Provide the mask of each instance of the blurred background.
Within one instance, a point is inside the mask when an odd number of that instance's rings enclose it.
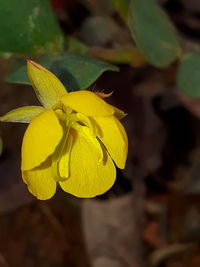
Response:
[[[116,183],[111,190],[104,195],[93,199],[79,199],[60,191],[49,201],[40,201],[31,196],[21,179],[20,168],[20,154],[21,144],[26,125],[6,123],[0,123],[0,267],[146,267],[200,267],[200,102],[199,98],[200,94],[200,0],[194,0],[54,0],[32,0],[28,1],[0,0],[0,115],[4,114],[15,107],[38,104],[34,92],[28,83],[25,69],[26,59],[30,58],[48,68],[58,76],[70,91],[86,89],[114,94],[107,100],[129,114],[122,120],[129,137],[129,154],[125,170],[118,170]]]

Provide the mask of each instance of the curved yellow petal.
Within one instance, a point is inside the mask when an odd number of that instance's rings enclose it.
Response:
[[[38,99],[44,107],[49,108],[58,103],[60,99],[60,97],[68,93],[66,89],[59,79],[52,73],[40,65],[28,59],[27,64],[27,71],[28,77],[35,91],[36,95]]]
[[[99,158],[96,152],[96,148],[86,137],[72,128],[70,132],[73,136],[74,143],[73,141],[70,158],[70,174],[69,178],[65,181],[59,183],[61,187],[64,191],[69,193],[75,196],[83,198],[90,198],[104,193],[111,188],[115,181],[116,177],[116,170],[114,164],[112,160],[104,148],[102,148],[104,153],[104,160],[99,163]]]
[[[59,174],[61,178],[65,178],[65,179],[69,177],[70,173],[69,165],[70,161],[70,157],[72,145],[73,140],[72,135],[68,135],[68,139],[62,152],[61,158],[58,164],[58,168]]]
[[[0,121],[5,122],[14,122],[29,123],[30,121],[41,113],[45,111],[45,110],[43,107],[39,106],[26,106],[18,108],[10,111],[4,115],[0,117]]]
[[[72,113],[68,116],[68,120],[72,123],[74,124],[76,122],[81,123],[83,125],[87,126],[90,130],[91,135],[96,136],[96,132],[95,125],[94,125],[89,117],[81,113]]]
[[[65,180],[68,176],[69,171],[69,163],[66,164],[66,166],[64,175],[63,177],[59,169],[59,163],[62,157],[66,158],[65,157],[66,152],[69,153],[68,152],[68,146],[70,141],[69,136],[69,128],[66,124],[66,122],[62,122],[63,130],[63,135],[62,139],[57,147],[54,152],[51,158],[52,158],[52,173],[55,181],[59,181],[63,179],[64,178]],[[67,152],[66,150],[66,146],[67,148]]]
[[[61,97],[61,102],[65,105],[63,106],[69,107],[74,110],[89,116],[108,116],[114,114],[115,111],[113,107],[107,103],[100,97],[96,94],[90,91],[84,90],[80,90],[82,91],[75,91]]]
[[[43,200],[49,199],[55,194],[56,190],[56,183],[52,176],[51,169],[51,162],[52,161],[48,160],[42,164],[34,169],[26,171],[22,171],[23,181],[27,184],[29,192],[32,194],[38,199]]]
[[[29,170],[34,168],[38,166],[47,159],[47,157],[51,155],[55,150],[61,139],[63,135],[63,131],[61,126],[53,110],[47,110],[39,115],[34,119],[32,120],[27,129],[24,136],[22,146],[22,170]]]
[[[107,117],[97,117],[93,118],[94,121],[97,125],[99,130],[99,134],[98,136],[102,142],[105,146],[112,158],[115,162],[118,167],[122,169],[125,167],[128,149],[128,140],[126,132],[123,126],[118,119],[117,120],[114,116],[111,116]]]
[[[83,135],[83,136],[92,147],[95,152],[96,156],[98,160],[98,163],[102,162],[104,158],[104,153],[102,149],[102,147],[98,139],[93,134],[89,128],[85,126],[81,126],[80,124],[76,123],[75,123],[71,126],[75,129],[76,129],[79,134],[79,135]]]

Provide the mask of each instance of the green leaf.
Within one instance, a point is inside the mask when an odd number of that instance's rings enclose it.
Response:
[[[4,52],[26,54],[38,54],[43,53],[46,51],[60,51],[63,46],[63,37],[57,22],[53,14],[50,4],[48,0],[4,0],[0,0],[0,31],[1,35],[0,42],[0,51]]]
[[[70,35],[67,39],[67,51],[70,52],[80,54],[84,54],[88,53],[88,46],[83,43],[77,39],[71,36]]]
[[[193,97],[200,97],[200,53],[192,53],[184,55],[180,63],[177,76],[177,85],[178,89],[182,91],[186,94]]]
[[[95,60],[85,55],[78,55],[70,53],[64,53],[59,55],[47,56],[43,57],[39,60],[37,62],[55,74],[59,78],[69,91],[87,89],[104,71],[119,71],[118,67],[104,62],[103,61]],[[27,77],[26,70],[26,65],[20,67],[17,71],[9,75],[6,79],[7,81],[15,83],[30,84]]]
[[[180,52],[180,48],[175,28],[165,12],[156,4],[155,0],[131,0],[130,7],[130,21],[129,25],[132,36],[135,41],[138,48],[147,60],[153,65],[157,67],[164,67],[168,65],[172,62],[179,56]]]
[[[8,59],[13,55],[11,53],[5,52],[0,52],[0,58],[7,59]]]

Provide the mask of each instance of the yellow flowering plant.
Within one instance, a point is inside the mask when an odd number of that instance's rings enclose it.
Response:
[[[29,79],[42,106],[26,106],[15,109],[0,117],[0,120],[6,122],[16,122],[29,123],[23,139],[22,148],[22,159],[21,168],[23,181],[27,184],[29,191],[37,198],[43,200],[49,199],[56,193],[57,182],[64,191],[78,197],[85,198],[90,198],[102,194],[111,188],[115,181],[116,177],[116,171],[115,164],[122,169],[125,167],[128,147],[128,142],[126,132],[119,120],[124,117],[125,113],[104,101],[105,97],[110,96],[105,94],[86,90],[68,92],[59,79],[52,73],[40,65],[28,59],[27,66],[27,72]]]

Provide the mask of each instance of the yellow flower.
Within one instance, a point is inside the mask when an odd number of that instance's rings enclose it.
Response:
[[[1,121],[30,123],[24,135],[22,146],[22,162],[21,167],[23,180],[27,185],[30,192],[39,199],[43,200],[51,198],[56,191],[57,182],[64,191],[79,197],[88,198],[102,194],[111,188],[116,178],[116,171],[115,164],[122,169],[125,167],[127,152],[128,142],[126,133],[119,119],[125,115],[124,112],[105,102],[103,98],[107,96],[101,93],[96,93],[85,90],[70,92],[68,93],[66,89],[56,76],[41,66],[32,61],[28,61],[27,66],[27,70],[28,76],[39,100],[43,106],[30,106],[18,108],[9,112],[0,118]]]

